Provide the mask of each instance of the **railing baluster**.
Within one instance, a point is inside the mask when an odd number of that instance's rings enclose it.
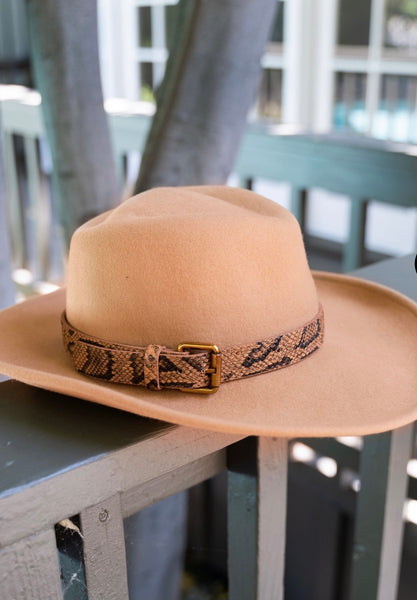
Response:
[[[1,575],[0,600],[22,599],[27,600],[62,600],[62,594],[59,571],[58,556],[56,545],[55,536],[53,529],[49,529],[8,546],[0,551],[0,571]]]
[[[292,187],[291,192],[291,211],[298,221],[302,231],[305,231],[306,220],[307,198],[307,190],[294,187]]]
[[[22,268],[26,266],[26,255],[25,257],[26,242],[24,234],[22,209],[19,191],[18,179],[16,161],[16,155],[14,150],[13,135],[10,133],[4,133],[4,148],[5,174],[7,194],[7,202],[10,226],[11,230],[10,233],[14,262],[14,267]]]
[[[81,524],[84,541],[84,557],[89,600],[128,600],[129,596],[128,591],[123,522],[120,503],[120,495],[116,494],[103,502],[85,509],[81,513]]]
[[[29,264],[33,265],[32,270],[35,279],[42,280],[47,279],[48,252],[49,241],[50,211],[42,185],[38,157],[36,138],[30,137],[24,137],[24,148],[28,179],[28,202],[30,221],[33,231],[33,255],[29,257]]]
[[[344,248],[343,263],[343,270],[346,272],[359,268],[363,262],[365,247],[365,235],[367,208],[367,201],[359,198],[351,198],[350,223],[349,236]]]
[[[287,440],[276,438],[248,438],[229,449],[228,516],[229,590],[229,600],[283,600],[284,560],[286,521],[287,479]]]
[[[413,436],[413,424],[393,431],[365,437],[361,458],[361,488],[358,499],[355,533],[354,559],[352,571],[350,597],[354,600],[390,600],[396,597],[401,556],[403,521],[402,515],[407,489],[407,463],[411,455]]]

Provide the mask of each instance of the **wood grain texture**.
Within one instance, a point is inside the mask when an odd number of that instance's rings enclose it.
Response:
[[[0,550],[0,600],[62,600],[62,595],[59,572],[58,556],[53,528],[37,534]]]
[[[84,559],[89,600],[128,600],[129,596],[128,591],[126,563],[124,533],[119,493],[111,497],[81,511],[81,523],[84,542]]]
[[[105,454],[93,461],[76,465],[72,468],[32,483],[30,486],[23,486],[0,496],[0,545],[5,546],[62,520],[117,493],[121,493],[169,473],[173,473],[181,467],[224,448],[244,436],[239,435],[215,433],[183,427],[164,428],[158,432],[123,449]],[[179,485],[174,476],[165,481],[170,481],[175,489]]]
[[[130,489],[124,492],[121,497],[121,503],[123,518],[127,517],[146,507],[151,505],[171,495],[189,488],[207,479],[212,477],[225,470],[226,466],[226,452],[221,450],[162,475],[138,486]]]

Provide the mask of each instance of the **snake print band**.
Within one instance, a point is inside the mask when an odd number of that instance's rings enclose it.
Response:
[[[213,345],[189,344],[180,344],[177,350],[154,344],[144,347],[138,347],[105,341],[79,331],[68,322],[64,311],[61,320],[64,347],[71,357],[76,370],[87,375],[110,382],[142,386],[152,390],[167,389],[179,389],[192,392],[215,392],[221,383],[264,373],[298,363],[320,348],[323,342],[324,330],[324,319],[323,310],[320,304],[318,314],[308,323],[295,330],[251,344],[221,348]]]

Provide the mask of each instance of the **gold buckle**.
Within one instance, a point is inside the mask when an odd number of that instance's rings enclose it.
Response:
[[[208,369],[206,369],[205,373],[210,375],[210,387],[199,388],[195,389],[191,388],[181,388],[181,391],[186,392],[206,394],[215,393],[219,388],[221,381],[221,352],[217,345],[211,344],[182,343],[178,345],[177,351],[182,352],[189,349],[205,350],[210,351],[210,365]]]

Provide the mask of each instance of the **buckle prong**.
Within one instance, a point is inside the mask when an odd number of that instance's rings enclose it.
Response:
[[[210,352],[209,358],[210,362],[210,366],[206,369],[205,373],[210,375],[210,382],[209,387],[199,388],[195,389],[191,388],[181,388],[181,391],[185,392],[207,394],[215,393],[219,388],[221,381],[221,363],[222,355],[217,345],[213,344],[183,343],[179,343],[177,350],[181,352],[189,349],[194,350],[204,350]]]

